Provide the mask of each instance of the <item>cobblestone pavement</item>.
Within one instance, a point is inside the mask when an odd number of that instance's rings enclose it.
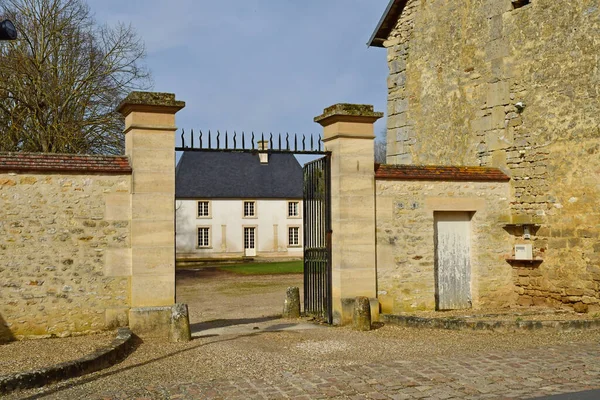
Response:
[[[429,358],[424,353],[421,361],[389,361],[321,370],[308,371],[296,374],[284,373],[270,378],[202,381],[163,386],[159,384],[118,392],[108,390],[86,397],[101,399],[312,399],[507,399],[530,398],[554,394],[581,391],[600,388],[600,344],[567,344],[548,348],[535,348],[520,352],[496,352],[482,353],[475,357],[441,357]],[[61,394],[55,392],[53,397]]]

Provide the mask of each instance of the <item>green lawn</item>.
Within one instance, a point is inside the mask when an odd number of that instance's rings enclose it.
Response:
[[[219,267],[220,270],[231,272],[238,274],[247,275],[285,274],[303,274],[303,261],[298,261],[281,262],[261,263],[249,263],[233,264]]]

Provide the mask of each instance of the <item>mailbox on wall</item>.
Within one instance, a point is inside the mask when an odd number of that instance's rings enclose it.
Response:
[[[515,259],[518,260],[532,260],[533,258],[532,244],[518,244],[516,245],[515,246]]]

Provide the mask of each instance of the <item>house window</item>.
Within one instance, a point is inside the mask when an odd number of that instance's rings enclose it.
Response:
[[[297,201],[289,201],[288,204],[288,217],[296,218],[300,216],[299,206],[299,202]]]
[[[255,228],[253,227],[244,227],[244,249],[254,249],[255,247]]]
[[[197,204],[197,217],[200,218],[206,218],[210,217],[210,212],[209,201],[198,201]]]
[[[244,211],[243,209],[244,214],[243,214],[245,218],[249,218],[256,217],[256,202],[254,201],[244,201],[243,206]]]
[[[299,227],[289,227],[288,230],[288,246],[291,247],[297,247],[300,245],[299,236]]]
[[[210,247],[210,227],[198,227],[197,230],[197,239],[198,247],[201,248],[206,248]]]

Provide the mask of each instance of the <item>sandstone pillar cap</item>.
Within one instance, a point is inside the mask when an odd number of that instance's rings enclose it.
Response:
[[[343,103],[339,103],[326,108],[325,107],[323,114],[314,118],[314,121],[324,127],[332,124],[338,122],[369,123],[373,123],[384,115],[382,112],[375,112],[373,105]]]
[[[180,101],[175,99],[175,94],[169,93],[133,91],[129,94],[120,104],[116,110],[124,116],[126,116],[134,111],[168,113],[175,113],[185,107],[185,101]]]

